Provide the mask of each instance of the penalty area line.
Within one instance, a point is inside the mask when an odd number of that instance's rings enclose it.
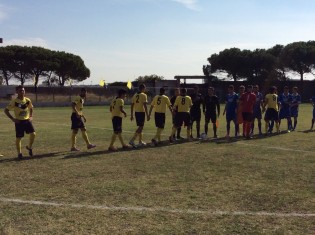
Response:
[[[15,199],[5,198],[0,198],[0,202],[7,203],[23,204],[41,206],[46,206],[66,208],[81,208],[98,210],[113,211],[119,211],[142,212],[154,213],[159,212],[167,213],[184,214],[192,214],[214,216],[256,216],[279,217],[302,217],[306,218],[311,217],[315,217],[315,213],[301,213],[293,212],[289,213],[275,212],[268,212],[262,211],[258,212],[250,211],[222,211],[218,210],[216,211],[198,210],[186,209],[188,210],[180,209],[175,209],[159,207],[155,207],[151,208],[149,207],[133,206],[130,207],[124,206],[125,207],[119,206],[93,205],[83,204],[61,203],[44,201],[30,200]]]

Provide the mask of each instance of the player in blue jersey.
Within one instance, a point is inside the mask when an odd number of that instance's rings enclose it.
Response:
[[[254,131],[255,119],[257,119],[259,132],[259,135],[262,135],[262,126],[261,122],[262,118],[262,110],[264,99],[263,95],[260,91],[259,93],[259,87],[260,86],[256,85],[254,86],[253,87],[253,91],[256,96],[256,102],[254,106],[253,117],[253,121],[251,127],[251,135],[253,135]]]
[[[310,100],[312,104],[313,108],[313,114],[311,123],[311,127],[310,130],[312,130],[314,125],[315,119],[315,96],[313,96]]]
[[[279,125],[281,125],[281,119],[287,119],[287,132],[291,132],[290,131],[292,128],[292,123],[290,111],[290,105],[292,101],[292,98],[290,92],[289,94],[289,89],[286,85],[284,88],[284,92],[279,96],[280,109],[279,116]]]
[[[296,128],[297,124],[298,113],[299,109],[299,105],[301,102],[301,97],[299,93],[298,94],[298,89],[297,87],[293,87],[292,90],[293,91],[291,97],[292,97],[291,106],[290,104],[290,109],[291,117],[295,118],[294,119],[294,124],[292,130],[293,132]]]
[[[235,130],[235,136],[237,137],[238,130],[238,126],[236,122],[236,119],[238,96],[234,91],[234,86],[232,85],[231,84],[228,88],[228,93],[226,97],[226,102],[225,108],[223,112],[223,117],[226,113],[226,127],[227,131],[226,138],[230,138],[230,124],[232,120],[234,122]]]

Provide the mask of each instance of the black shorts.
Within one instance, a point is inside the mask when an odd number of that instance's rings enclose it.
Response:
[[[253,116],[254,118],[253,113],[247,112],[242,112],[242,116],[244,121],[248,122],[252,122],[253,120]]]
[[[35,130],[33,126],[31,121],[29,120],[20,120],[20,122],[19,123],[15,123],[16,137],[16,138],[20,138],[24,137],[24,133],[30,134],[31,133],[35,132]]]
[[[165,113],[161,113],[155,112],[155,124],[157,128],[159,128],[164,129],[165,123]]]
[[[84,121],[83,121],[81,116],[78,117],[76,114],[77,113],[72,113],[71,118],[72,126],[71,124],[71,129],[74,130],[85,128]]]
[[[186,126],[190,126],[190,113],[186,112],[178,112],[177,114],[176,112],[175,119],[175,125],[177,128],[181,127],[184,122],[185,127]]]
[[[210,119],[212,123],[216,123],[217,117],[216,113],[212,112],[213,113],[206,113],[205,116],[205,122],[208,123],[210,122]]]
[[[112,118],[112,122],[114,133],[118,133],[117,134],[122,132],[122,117],[115,116]]]
[[[201,118],[201,111],[200,109],[198,110],[192,110],[190,111],[191,121],[193,122],[195,121],[200,122]]]
[[[277,111],[276,110],[272,108],[268,108],[266,111],[264,119],[268,121],[271,120],[277,121],[279,120],[279,116]]]
[[[135,117],[137,126],[144,126],[145,120],[145,112],[135,112]]]

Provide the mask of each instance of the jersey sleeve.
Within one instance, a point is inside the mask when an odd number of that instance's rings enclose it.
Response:
[[[168,107],[172,106],[171,105],[170,99],[166,96],[165,97],[165,102]]]
[[[155,106],[156,104],[157,96],[155,96],[152,101],[151,104],[151,106]]]
[[[136,95],[137,94],[133,95],[131,102],[133,104],[134,104],[136,99]]]
[[[6,108],[11,111],[12,110],[13,110],[15,106],[15,102],[13,99],[8,105]]]
[[[30,99],[27,100],[29,103],[28,107],[31,108],[33,108],[33,105]]]

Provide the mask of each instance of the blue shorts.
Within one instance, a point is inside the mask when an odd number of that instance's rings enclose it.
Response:
[[[279,114],[279,119],[286,119],[291,117],[290,109],[288,108],[281,108]]]
[[[294,108],[296,109],[292,109],[290,110],[291,114],[291,117],[298,117],[298,109]]]
[[[231,111],[227,111],[226,114],[226,121],[231,121],[236,120],[236,115],[235,110]]]
[[[254,109],[253,116],[254,120],[255,118],[258,119],[262,119],[262,114],[261,109],[256,109],[258,110]]]

